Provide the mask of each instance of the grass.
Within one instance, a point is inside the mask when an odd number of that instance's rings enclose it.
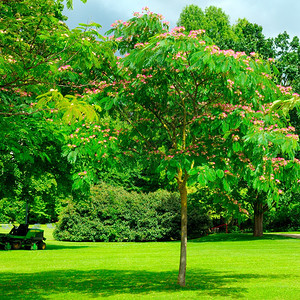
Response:
[[[31,251],[25,250],[0,252],[0,299],[95,299],[99,298],[116,299],[278,299],[296,300],[300,298],[300,240],[274,235],[266,235],[262,238],[255,238],[247,234],[217,234],[190,241],[188,247],[187,286],[181,289],[176,283],[179,258],[180,242],[150,243],[75,243],[54,241],[50,229],[44,226],[47,239],[47,249],[43,251]]]

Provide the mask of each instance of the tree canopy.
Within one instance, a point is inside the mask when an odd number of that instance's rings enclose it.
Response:
[[[294,159],[295,152],[298,148],[298,137],[283,116],[271,110],[271,103],[278,99],[287,99],[292,96],[290,90],[276,85],[272,80],[272,75],[277,69],[271,62],[262,60],[254,52],[250,57],[243,52],[235,52],[231,50],[221,50],[206,37],[203,30],[196,30],[186,33],[184,28],[178,27],[169,32],[163,30],[145,42],[138,41],[132,48],[131,41],[120,36],[124,28],[124,37],[128,36],[127,25],[119,22],[113,30],[118,33],[115,42],[129,41],[126,56],[119,59],[118,81],[106,81],[99,86],[99,95],[110,95],[101,99],[102,107],[109,111],[113,108],[120,112],[120,118],[128,122],[130,129],[118,131],[117,135],[109,129],[109,139],[114,141],[118,149],[127,149],[121,153],[110,152],[108,144],[105,154],[112,158],[109,163],[118,163],[118,155],[127,155],[133,157],[144,157],[145,162],[156,160],[160,163],[159,171],[166,170],[169,180],[176,179],[182,202],[182,242],[181,263],[178,281],[181,285],[185,285],[186,228],[187,185],[197,182],[214,187],[227,201],[234,202],[231,193],[234,186],[243,181],[259,194],[265,193],[262,201],[263,205],[269,205],[278,200],[281,192],[280,183],[296,189],[299,172],[299,161]],[[127,22],[133,28],[139,28],[139,23],[147,21],[155,28],[163,28],[153,24],[153,19],[161,23],[161,18],[153,18],[153,14],[147,11],[144,15],[134,18],[137,25],[133,26],[132,19]]]

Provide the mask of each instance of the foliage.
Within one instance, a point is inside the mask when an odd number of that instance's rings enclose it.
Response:
[[[205,29],[208,36],[213,39],[214,43],[222,49],[231,49],[244,52],[249,55],[254,52],[257,53],[265,59],[272,58],[276,59],[276,65],[279,71],[275,79],[277,83],[286,86],[292,86],[294,91],[299,93],[299,37],[290,38],[287,32],[280,33],[276,38],[266,38],[263,33],[263,29],[260,25],[250,22],[246,19],[239,19],[235,24],[230,25],[228,16],[219,8],[211,6],[202,11],[202,9],[195,5],[187,5],[182,11],[178,22],[178,26],[184,26],[188,32],[191,30]]]
[[[245,19],[239,19],[237,23],[232,28],[235,38],[231,39],[232,43],[227,45],[236,51],[240,51],[256,58],[257,62],[258,55],[265,58],[276,57],[276,61],[269,59],[270,61],[274,61],[275,65],[279,67],[279,71],[273,66],[274,79],[277,83],[292,84],[292,81],[289,82],[283,78],[297,78],[297,76],[289,76],[289,71],[284,72],[284,69],[293,71],[298,70],[297,53],[298,38],[294,38],[290,46],[287,34],[278,36],[275,40],[271,39],[266,39],[262,33],[262,27],[256,24],[251,23]],[[238,201],[240,207],[237,212],[245,211],[249,214],[254,209],[256,215],[259,211],[263,212],[272,206],[271,201],[271,197],[267,206],[260,204],[265,200],[259,199],[267,197],[263,190],[258,195],[253,191],[251,186],[247,186],[242,182],[243,188],[247,190],[249,194],[241,198],[239,194],[239,189],[236,182],[235,193],[232,202]],[[193,5],[185,7],[179,20],[179,24],[188,27],[193,23],[194,28],[202,28],[206,29],[204,24],[205,14],[196,6]],[[288,94],[290,99],[275,101],[272,108],[282,112],[286,115],[295,106],[299,106],[299,99],[298,94],[292,94],[290,88],[282,89],[283,94]],[[220,20],[225,19],[215,13],[215,18]],[[218,45],[217,39],[211,36]],[[219,25],[220,33],[223,26]],[[292,130],[297,133],[295,126]],[[297,86],[294,80],[293,87]],[[211,32],[206,30],[208,36]],[[285,58],[285,63],[281,63]],[[253,207],[249,207],[249,202]],[[225,35],[222,39],[225,40]]]
[[[294,194],[289,194],[285,195],[285,199],[276,207],[275,207],[266,214],[266,229],[273,232],[280,231],[296,231],[300,229],[300,204],[299,193]]]
[[[285,33],[280,34],[275,38],[276,56],[276,65],[280,72],[279,82],[286,86],[292,86],[295,92],[300,93],[300,73],[299,69],[300,59],[300,48],[299,37],[296,36],[291,39],[287,32],[283,32]]]
[[[110,45],[97,31],[100,26],[96,24],[90,24],[70,31],[64,22],[65,18],[62,14],[62,1],[49,0],[45,1],[0,1],[0,8],[1,13],[0,38],[1,67],[0,74],[0,124],[2,129],[0,133],[1,142],[0,165],[1,172],[0,179],[1,197],[31,202],[33,207],[37,207],[36,198],[31,193],[33,180],[42,181],[44,174],[50,174],[57,186],[57,191],[49,198],[46,192],[40,196],[39,204],[49,201],[49,205],[54,205],[53,197],[61,198],[61,191],[65,194],[71,195],[71,168],[67,161],[66,157],[62,158],[62,146],[66,142],[65,138],[69,133],[69,128],[67,124],[75,119],[96,119],[95,110],[90,108],[89,101],[86,96],[93,86],[93,80],[108,76],[107,72],[104,76],[104,70],[109,70],[108,60],[115,61]],[[52,218],[57,218],[55,213]]]
[[[266,38],[262,32],[263,28],[257,24],[249,22],[247,19],[239,19],[236,24],[233,25],[233,31],[237,38],[231,47],[236,51],[245,51],[249,56],[251,52],[259,53],[264,59],[273,58],[277,55],[276,54],[275,47],[272,38]]]
[[[178,22],[178,26],[184,26],[187,32],[194,30],[204,29],[206,33],[214,42],[218,46],[222,49],[232,49],[236,51],[244,52],[249,55],[253,52],[259,53],[263,58],[267,59],[276,55],[275,47],[273,39],[265,37],[262,32],[262,27],[257,24],[251,23],[246,19],[239,19],[236,24],[231,25],[229,21],[229,16],[219,8],[213,6],[207,7],[204,11],[196,5],[188,5],[182,10]]]
[[[200,7],[194,5],[188,5],[183,9],[181,13],[178,21],[176,26],[181,26],[185,27],[186,31],[189,32],[193,30],[199,30],[201,29],[206,31],[207,36],[211,38],[217,46],[218,45],[221,49],[227,49],[231,48],[233,43],[237,39],[232,28],[231,28],[229,20],[229,16],[224,13],[221,8],[219,8],[212,6],[207,7],[204,12]]]
[[[154,36],[159,33],[167,32],[169,28],[168,23],[169,22],[161,21],[165,18],[161,14],[157,14],[150,11],[148,7],[145,7],[141,13],[137,12],[134,13],[134,17],[125,22],[118,20],[110,26],[113,28],[106,33],[109,34],[114,33],[114,35],[109,37],[117,43],[117,50],[119,50],[121,54],[125,54],[131,51],[137,44],[142,43],[148,42],[150,38]]]
[[[187,171],[191,177],[196,175],[204,184],[217,178],[222,179],[226,192],[230,189],[224,179],[224,170],[234,167],[225,160],[216,158],[221,147],[225,147],[233,162],[243,165],[244,161],[239,153],[243,151],[248,160],[257,160],[258,165],[256,171],[247,170],[247,177],[257,178],[258,172],[265,171],[260,164],[264,156],[278,155],[280,150],[290,156],[297,147],[297,138],[291,132],[294,128],[272,130],[285,122],[284,118],[279,119],[279,115],[268,113],[268,103],[282,97],[276,86],[272,84],[267,74],[271,72],[270,66],[257,58],[251,58],[242,53],[236,53],[229,51],[221,51],[214,47],[206,46],[205,39],[195,32],[187,36],[178,29],[168,34],[162,34],[148,45],[142,46],[124,59],[124,64],[132,71],[130,82],[123,91],[118,93],[119,108],[123,110],[123,114],[135,124],[136,138],[140,141],[136,148],[145,145],[148,156],[157,153],[159,158],[163,157],[162,168],[168,166],[169,179],[177,173],[177,167]],[[207,149],[205,139],[215,139],[219,135],[219,148]],[[144,145],[137,135],[145,134],[150,135]],[[214,167],[224,169],[215,173],[211,171],[213,162],[218,164]],[[205,151],[202,155],[193,148],[204,147]],[[266,189],[255,179],[255,186],[261,189]],[[197,164],[203,164],[207,166],[202,170],[196,168]],[[225,178],[231,181],[234,176],[225,174]],[[190,171],[193,159],[195,163],[194,171]],[[244,146],[239,141],[243,141],[243,134],[248,136],[244,138]],[[235,174],[237,170],[233,170],[227,173]],[[267,125],[262,130],[260,124]],[[209,86],[204,79],[211,81]],[[231,103],[225,102],[228,96]],[[199,135],[201,132],[212,134]],[[187,80],[189,74],[193,80]],[[276,158],[272,164],[276,167]],[[130,116],[128,111],[135,111]],[[203,102],[195,102],[201,98]],[[150,122],[154,118],[158,122]],[[247,75],[237,75],[241,72]],[[221,75],[215,77],[215,72]],[[250,84],[243,86],[246,81]],[[150,126],[151,130],[145,131]],[[225,136],[225,140],[220,139]]]
[[[3,164],[1,168],[0,195],[0,199],[6,199],[0,212],[12,221],[25,222],[24,218],[26,202],[31,203],[31,222],[40,222],[56,220],[58,212],[55,211],[58,206],[57,200],[65,197],[70,193],[71,181],[70,173],[71,167],[67,160],[60,156],[62,144],[64,143],[63,135],[57,132],[57,128],[51,126],[42,120],[39,123],[21,116],[17,116],[10,122],[4,123],[0,121],[3,129],[1,132],[2,142],[0,147],[1,151],[1,160]],[[15,207],[13,215],[7,212],[7,207]],[[32,132],[38,132],[38,135],[32,135]]]
[[[180,209],[180,202],[179,195],[175,193],[170,193],[162,190],[152,193],[145,194],[133,192],[129,193],[122,188],[102,184],[93,188],[91,199],[76,204],[71,202],[66,208],[60,217],[59,222],[54,233],[55,238],[59,240],[80,241],[153,241],[179,239]],[[198,235],[210,227],[210,219],[199,211],[199,206],[196,206],[190,210],[190,233]]]
[[[236,187],[232,190],[232,195],[233,201],[224,200],[224,195],[217,190],[214,190],[208,187],[199,187],[199,184],[196,184],[192,189],[190,193],[188,198],[190,203],[194,204],[195,202],[199,206],[198,211],[205,211],[209,215],[213,222],[213,226],[221,225],[225,223],[229,226],[235,226],[249,219],[252,214],[251,208],[250,204],[247,205],[241,200],[248,197],[247,190]],[[245,204],[242,207],[241,203]]]
[[[282,184],[286,189],[297,190],[300,164],[294,156],[298,148],[298,137],[284,116],[269,109],[276,99],[284,100],[292,97],[292,91],[280,86],[276,86],[272,80],[272,74],[278,70],[271,62],[262,60],[253,52],[250,57],[243,52],[223,50],[211,44],[211,40],[204,35],[202,29],[186,33],[184,28],[178,27],[171,31],[158,34],[145,43],[138,41],[125,57],[118,59],[118,80],[107,80],[99,85],[98,94],[105,96],[99,103],[104,110],[110,111],[113,107],[120,113],[120,117],[130,125],[130,129],[112,137],[113,143],[107,144],[105,154],[113,165],[118,163],[118,155],[143,158],[146,163],[156,161],[159,165],[158,172],[165,172],[170,181],[176,180],[181,197],[182,205],[182,257],[186,255],[187,219],[187,184],[198,182],[203,186],[209,185],[226,201],[239,205],[230,193],[240,181],[245,181],[249,187],[258,193],[253,200],[257,212],[261,215],[264,209],[279,201]],[[181,261],[179,284],[184,285],[184,257]],[[124,37],[128,35],[123,23],[118,23],[113,32],[124,32]],[[145,18],[151,18],[151,14],[144,14]],[[118,149],[126,149],[121,154]]]
[[[127,123],[122,122],[115,116],[106,116],[93,123],[83,122],[77,122],[69,126],[70,132],[67,138],[67,142],[63,149],[63,154],[72,165],[73,176],[72,177],[74,181],[73,190],[77,190],[84,187],[88,188],[90,184],[94,184],[103,181],[124,187],[128,191],[132,190],[141,191],[153,191],[167,186],[165,176],[155,171],[157,164],[154,160],[152,164],[147,165],[143,157],[134,157],[124,154],[128,153],[126,146],[127,142],[127,133],[130,129]],[[122,144],[118,143],[122,140]]]
[[[23,223],[25,219],[26,203],[23,201],[18,201],[14,200],[12,203],[11,199],[3,198],[0,201],[0,222],[5,224],[6,223],[7,224],[11,222],[16,221],[20,223]]]
[[[68,9],[73,9],[73,0],[66,0],[66,4]],[[86,0],[80,0],[81,2],[85,3],[88,1]]]

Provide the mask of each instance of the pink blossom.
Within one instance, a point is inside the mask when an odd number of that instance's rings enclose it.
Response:
[[[70,65],[65,65],[60,67],[59,66],[58,71],[61,71],[65,70],[72,69]]]

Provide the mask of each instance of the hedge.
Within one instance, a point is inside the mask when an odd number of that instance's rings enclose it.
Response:
[[[92,195],[89,199],[75,203],[71,201],[59,217],[59,221],[54,232],[54,236],[57,240],[70,241],[87,241],[116,242],[127,241],[131,242],[176,240],[180,238],[180,198],[178,193],[173,193],[161,190],[149,194],[133,192],[127,192],[123,188],[112,186],[103,183],[92,188]],[[191,226],[188,232],[193,235],[201,233],[211,226],[211,219],[206,215],[199,214],[199,210],[194,204],[189,213]]]

